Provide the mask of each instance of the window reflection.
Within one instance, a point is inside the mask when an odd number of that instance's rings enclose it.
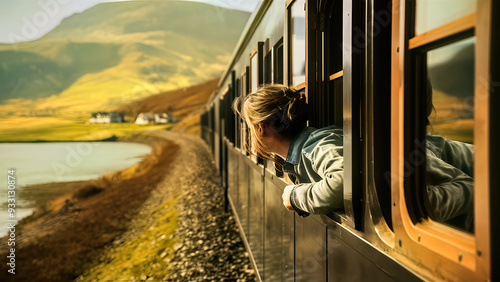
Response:
[[[416,13],[415,34],[418,35],[456,20],[475,12],[477,0],[418,0],[416,3]]]
[[[466,231],[473,232],[473,205],[474,191],[473,168],[474,155],[473,136],[474,114],[473,110],[474,90],[474,56],[475,38],[470,38],[427,52],[427,113],[428,121],[426,146],[427,150],[427,168],[426,173],[427,195],[427,210],[433,220],[445,223]]]
[[[306,44],[305,39],[305,20],[304,1],[296,1],[293,5],[291,11],[292,22],[291,27],[291,31],[292,65],[292,70],[293,76],[292,81],[292,85],[296,86],[301,83],[305,82],[305,69],[306,65],[305,56],[305,48]]]
[[[251,71],[251,76],[250,78],[251,82],[250,86],[251,86],[250,92],[253,92],[257,90],[258,84],[258,77],[257,54],[254,54],[252,58],[251,59],[251,67],[250,65]]]

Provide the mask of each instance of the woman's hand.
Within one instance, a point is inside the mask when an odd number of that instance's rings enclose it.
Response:
[[[293,208],[290,202],[290,195],[294,186],[295,185],[289,185],[287,186],[286,186],[282,195],[283,204],[287,210],[293,210]]]

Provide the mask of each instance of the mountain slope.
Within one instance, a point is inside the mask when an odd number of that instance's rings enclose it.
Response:
[[[54,112],[88,112],[107,109],[164,91],[186,87],[219,76],[225,67],[249,15],[245,12],[224,9],[201,3],[176,1],[149,2],[136,1],[100,4],[82,13],[74,15],[62,21],[60,25],[41,39],[32,42],[12,45],[0,45],[0,112],[23,113]]]

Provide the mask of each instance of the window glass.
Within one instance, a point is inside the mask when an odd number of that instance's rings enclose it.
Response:
[[[431,132],[449,139],[463,142],[472,143],[473,139],[473,113],[474,91],[474,55],[475,39],[471,38],[427,52],[427,68],[428,76],[432,90],[432,100],[434,109],[430,114],[429,119],[431,126],[427,129]]]
[[[305,82],[305,67],[306,69],[305,50],[306,45],[305,38],[305,13],[304,6],[305,2],[303,0],[299,0],[294,2],[291,9],[291,41],[292,63],[292,85],[296,86],[301,83]]]
[[[415,34],[418,35],[456,20],[475,12],[477,0],[418,0],[416,3],[416,13]]]
[[[327,26],[327,29],[325,34],[326,38],[325,41],[326,50],[324,50],[326,54],[326,59],[328,60],[326,73],[327,77],[340,71],[343,69],[343,46],[342,42],[343,38],[343,21],[342,19],[343,5],[342,1],[336,1],[331,7],[332,11],[329,11]]]
[[[273,67],[274,73],[274,83],[279,84],[283,84],[283,44],[281,40],[274,48],[275,49],[274,54],[275,54],[274,59],[274,69]]]
[[[257,61],[258,57],[256,52],[251,59],[251,67],[250,65],[251,71],[251,76],[250,78],[251,82],[250,86],[251,86],[250,92],[253,92],[257,90],[258,84],[258,72]]]
[[[267,53],[264,59],[264,84],[270,84],[272,81],[272,72],[273,74],[272,67],[272,53],[271,51]]]
[[[474,113],[473,109],[474,95],[474,60],[475,38],[470,38],[427,52],[427,113],[428,119],[426,147],[427,165],[426,174],[427,210],[431,218],[466,231],[473,232],[473,200],[474,192],[473,169],[474,154],[473,135]]]
[[[235,127],[236,125],[235,132],[235,143],[237,148],[241,148],[241,123],[242,121],[240,116],[236,114],[235,115]],[[237,97],[241,95],[241,86],[240,79],[236,79],[236,83],[235,92]]]

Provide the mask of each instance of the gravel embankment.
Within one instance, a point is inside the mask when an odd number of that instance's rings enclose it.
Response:
[[[172,274],[165,280],[172,281],[210,281],[239,280],[244,281],[255,280],[254,271],[250,264],[248,256],[230,212],[224,212],[224,205],[223,190],[220,184],[220,179],[216,174],[215,167],[206,145],[200,139],[187,136],[166,135],[180,145],[182,151],[176,167],[184,172],[180,172],[170,181],[180,183],[178,201],[179,223],[175,236],[179,240],[175,247],[175,255],[170,263]]]
[[[188,135],[169,132],[164,132],[161,136],[176,143],[180,147],[178,157],[163,183],[155,190],[145,205],[144,211],[148,210],[148,206],[156,206],[155,202],[177,193],[177,203],[175,207],[178,212],[178,226],[173,237],[178,240],[174,247],[174,255],[172,259],[166,262],[171,271],[169,276],[162,279],[168,281],[255,281],[255,275],[231,212],[224,212],[224,203],[223,190],[220,184],[220,178],[217,174],[214,163],[208,148],[200,138]]]

